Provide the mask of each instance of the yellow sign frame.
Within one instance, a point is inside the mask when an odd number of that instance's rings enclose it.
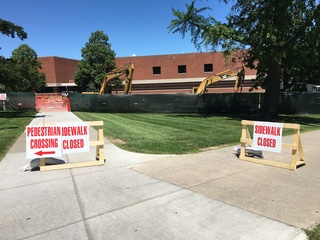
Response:
[[[278,162],[270,160],[263,159],[259,159],[252,157],[247,157],[245,154],[245,149],[246,145],[252,146],[253,142],[248,129],[248,125],[254,125],[254,121],[242,120],[242,133],[240,141],[241,145],[239,159],[242,160],[260,164],[262,164],[282,168],[292,170],[296,170],[299,166],[307,164],[306,163],[300,135],[300,124],[283,123],[283,128],[288,128],[294,130],[293,141],[291,144],[286,143],[282,143],[282,148],[292,149],[291,154],[291,162],[290,164]],[[298,161],[297,156],[299,154],[300,159]]]

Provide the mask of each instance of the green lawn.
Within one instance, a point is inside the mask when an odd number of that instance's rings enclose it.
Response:
[[[318,224],[314,229],[310,230],[304,230],[306,233],[309,239],[310,240],[319,240],[320,238],[320,224]]]
[[[193,153],[205,149],[225,145],[238,144],[241,136],[241,119],[256,120],[257,116],[233,115],[226,115],[228,116],[216,115],[184,114],[162,114],[148,113],[140,114],[108,113],[100,113],[74,112],[78,117],[85,121],[93,121],[100,120],[104,121],[104,133],[106,137],[118,146],[126,150],[144,153],[174,154]],[[281,121],[291,123],[300,123],[302,132],[318,129],[320,129],[320,115],[299,115],[289,116],[281,116]],[[293,134],[293,130],[286,130],[283,135]]]
[[[179,154],[199,151],[199,149],[228,144],[236,142],[240,139],[241,127],[239,124],[239,119],[234,119],[227,117],[204,116],[198,115],[164,114],[113,114],[76,112],[75,114],[85,121],[94,120],[104,120],[104,132],[106,137],[122,148],[130,151],[146,153],[170,153]]]
[[[35,115],[35,112],[31,111],[22,112],[8,111],[5,112],[1,111],[0,114],[0,146],[1,144],[0,153],[0,160],[2,160],[5,155],[9,150],[18,138],[24,131],[26,126],[30,123]]]

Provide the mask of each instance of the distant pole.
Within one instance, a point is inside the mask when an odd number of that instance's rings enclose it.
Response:
[[[70,100],[68,96],[69,94],[67,91],[66,95],[66,99],[67,109],[69,113],[71,111]]]

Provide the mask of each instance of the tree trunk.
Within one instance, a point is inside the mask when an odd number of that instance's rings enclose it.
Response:
[[[284,70],[283,73],[283,89],[284,91],[288,91],[290,88],[289,80],[289,76],[288,72]]]
[[[271,121],[277,119],[278,117],[279,93],[280,95],[280,65],[275,61],[271,61],[269,67],[268,74],[266,80],[266,91],[264,95],[264,100],[262,112],[262,118],[267,121]]]

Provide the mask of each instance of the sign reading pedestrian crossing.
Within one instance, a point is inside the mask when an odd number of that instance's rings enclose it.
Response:
[[[60,123],[56,125],[46,126],[26,126],[26,148],[27,158],[52,157],[59,157],[63,154],[85,152],[89,152],[89,127],[88,123],[84,122],[76,122],[72,123]]]

